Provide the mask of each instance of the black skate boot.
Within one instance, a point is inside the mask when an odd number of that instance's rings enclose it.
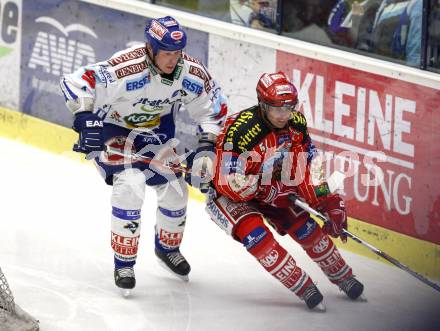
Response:
[[[126,268],[115,269],[114,273],[115,285],[120,288],[123,295],[123,296],[127,296],[130,295],[131,291],[130,290],[134,288],[136,284],[136,281],[134,271],[132,267],[124,267]]]
[[[338,285],[341,291],[342,290],[350,299],[354,300],[361,299],[361,300],[365,300],[365,299],[362,295],[364,288],[363,284],[356,279],[355,276],[351,276],[346,279],[340,283]]]
[[[312,310],[312,309],[320,311],[324,311],[326,310],[325,305],[321,302],[323,301],[323,297],[322,295],[316,286],[313,283],[307,287],[301,297],[302,300],[304,300],[308,308]]]
[[[155,253],[159,260],[159,263],[167,270],[171,272],[182,280],[187,281],[189,280],[188,275],[191,269],[189,264],[179,250],[171,252],[164,252],[156,248]]]

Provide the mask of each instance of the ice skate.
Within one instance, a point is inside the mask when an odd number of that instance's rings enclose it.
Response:
[[[172,273],[172,274],[185,281],[189,281],[188,275],[191,269],[189,264],[179,250],[172,252],[165,252],[155,249],[155,253],[158,259],[159,263],[163,268]]]
[[[135,287],[136,283],[134,271],[132,267],[124,267],[126,268],[115,269],[114,273],[115,285],[121,290],[121,294],[125,297],[127,297],[131,294],[131,290]]]
[[[363,284],[356,279],[355,276],[351,276],[346,279],[340,283],[338,285],[341,291],[343,291],[350,299],[360,301],[366,301],[366,299],[363,295],[363,292],[364,288]]]
[[[322,295],[316,286],[316,285],[312,284],[306,288],[302,296],[301,297],[302,300],[304,300],[308,308],[311,310],[322,312],[326,312],[326,308],[323,302],[323,297]]]

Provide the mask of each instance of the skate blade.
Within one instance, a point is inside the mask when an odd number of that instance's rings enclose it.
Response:
[[[321,302],[322,303],[320,303],[311,310],[311,311],[318,312],[326,312],[326,308],[325,304]]]
[[[120,292],[123,297],[126,298],[130,297],[131,295],[132,290],[130,289],[120,289]]]
[[[364,294],[362,294],[354,301],[364,302],[368,302],[368,301]]]
[[[190,281],[188,275],[181,275],[177,274],[170,269],[163,261],[158,258],[157,260],[160,266],[174,276],[186,282]]]

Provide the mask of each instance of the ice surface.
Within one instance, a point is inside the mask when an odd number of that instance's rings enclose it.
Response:
[[[0,207],[0,263],[18,304],[40,321],[41,331],[77,330],[82,331],[113,330],[117,331],[148,330],[253,330],[338,330],[388,330],[440,330],[440,294],[399,269],[344,251],[343,255],[351,265],[358,277],[365,285],[368,302],[353,302],[328,281],[317,266],[305,254],[298,245],[287,238],[280,239],[299,264],[313,276],[324,296],[327,309],[327,313],[313,313],[308,311],[303,303],[265,272],[261,267],[240,245],[229,238],[207,217],[201,203],[193,201],[189,203],[187,227],[181,250],[192,266],[188,284],[174,277],[158,266],[153,249],[155,202],[154,191],[148,189],[142,216],[143,222],[138,260],[136,267],[137,286],[130,298],[123,298],[113,283],[113,261],[110,243],[110,187],[106,185],[93,167],[16,142],[0,138]]]

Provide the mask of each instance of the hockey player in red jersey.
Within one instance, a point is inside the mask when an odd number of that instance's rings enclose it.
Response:
[[[216,144],[216,156],[213,182],[215,189],[207,205],[207,210],[213,220],[228,234],[243,244],[249,253],[255,257],[264,269],[305,302],[309,308],[323,309],[322,295],[308,274],[296,264],[295,260],[277,241],[265,223],[264,218],[281,235],[288,235],[301,245],[311,259],[317,263],[330,281],[339,287],[350,299],[357,300],[363,292],[363,286],[354,276],[351,268],[345,261],[329,236],[346,240],[341,231],[347,227],[347,218],[343,200],[339,195],[330,193],[326,181],[314,186],[311,177],[311,161],[315,150],[308,133],[306,119],[302,114],[296,111],[298,100],[296,89],[282,72],[270,74],[263,74],[257,84],[258,105],[240,112],[228,118]],[[304,211],[293,205],[288,196],[293,194],[297,196],[328,216],[331,221],[322,228]]]

